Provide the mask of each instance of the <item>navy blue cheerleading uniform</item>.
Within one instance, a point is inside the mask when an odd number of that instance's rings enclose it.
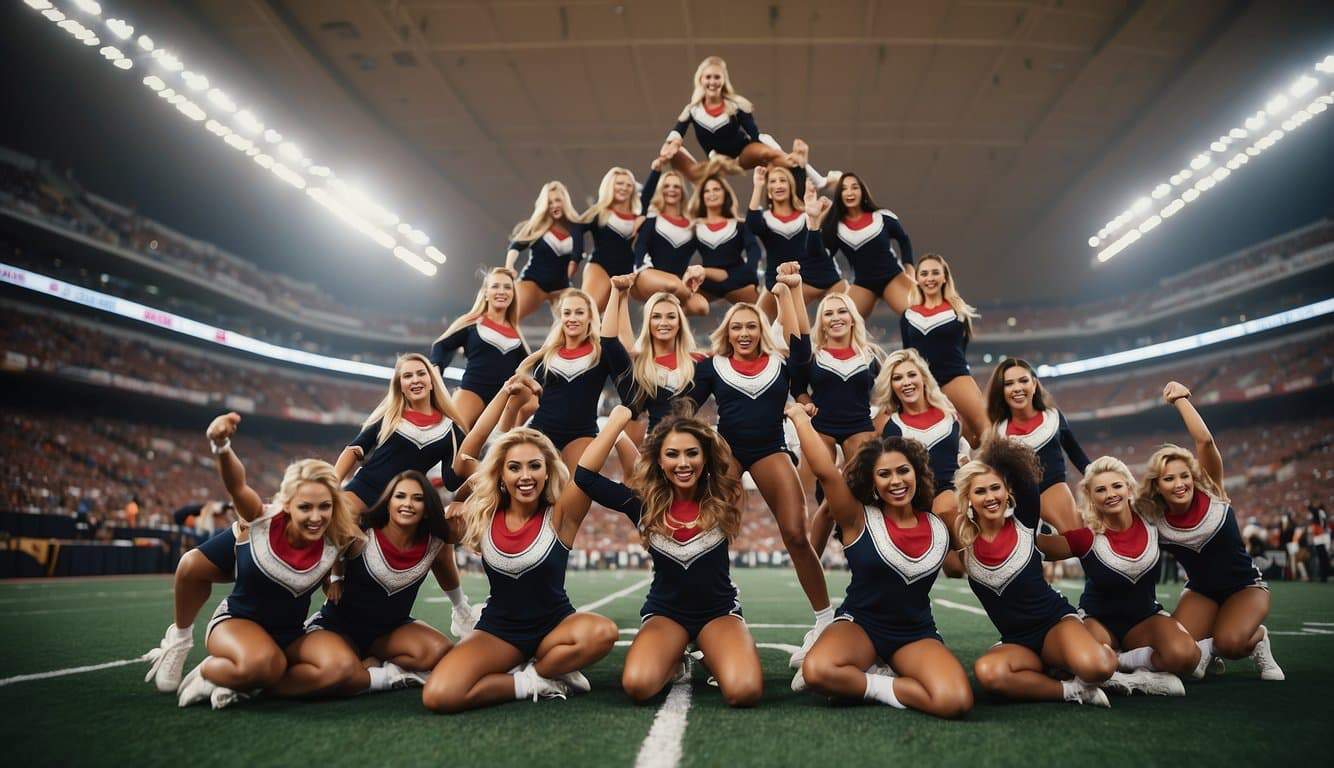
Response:
[[[688,394],[701,406],[711,394],[717,403],[719,433],[729,444],[743,472],[760,459],[781,451],[796,459],[786,445],[783,412],[789,397],[797,366],[806,365],[810,355],[809,336],[790,338],[791,351],[787,359],[777,355],[762,355],[750,362],[730,357],[714,356],[696,366],[695,386]]]
[[[1001,634],[1001,642],[1025,646],[1040,655],[1047,632],[1067,615],[1077,615],[1075,608],[1043,579],[1042,556],[1035,546],[1035,532],[1040,520],[1040,493],[1037,486],[1007,476],[1015,501],[1014,514],[1006,519],[1000,533],[989,543],[980,536],[965,550],[963,559],[969,585],[981,603],[991,621]]]
[[[947,301],[930,309],[922,304],[908,308],[900,318],[900,329],[903,348],[917,350],[926,361],[933,376],[943,386],[957,377],[971,375],[965,354],[970,337],[964,321]]]
[[[235,536],[231,526],[216,532],[195,548],[202,554],[216,567],[224,573],[234,573],[236,560],[235,553]]]
[[[350,641],[360,657],[368,656],[370,647],[377,639],[389,634],[399,627],[414,622],[411,612],[420,588],[445,542],[429,535],[404,550],[396,548],[379,529],[371,529],[361,553],[347,558],[342,593],[338,602],[326,601],[318,613],[307,621],[306,632],[322,629],[336,632]]]
[[[810,365],[802,367],[794,391],[798,394],[809,385],[812,400],[818,410],[811,423],[819,433],[836,438],[840,443],[858,433],[874,431],[871,415],[870,394],[880,370],[880,361],[868,350],[858,351],[851,347],[841,348],[824,347],[814,352]]]
[[[879,296],[888,284],[903,271],[903,265],[913,263],[911,242],[895,214],[885,208],[874,212],[866,212],[853,219],[845,219],[825,228],[824,244],[832,256],[841,250],[847,258],[854,272],[853,284],[864,288]],[[892,250],[891,241],[899,242],[900,255],[897,259]]]
[[[776,282],[779,264],[794,261],[800,263],[802,282],[826,290],[843,279],[838,265],[825,249],[818,233],[809,232],[806,213],[794,210],[789,217],[782,217],[770,210],[748,210],[746,217],[746,226],[763,245],[765,254],[765,286],[771,292]]]
[[[262,627],[280,648],[285,648],[303,634],[303,624],[309,611],[311,596],[318,589],[337,558],[337,549],[324,540],[300,549],[295,548],[287,541],[285,531],[290,517],[285,511],[259,518],[249,524],[249,540],[238,542],[239,523],[233,525],[224,536],[233,544],[235,553],[234,585],[231,593],[219,603],[208,623],[205,638],[216,626],[229,619],[246,619]]]
[[[547,435],[559,451],[575,439],[596,436],[598,403],[605,383],[622,375],[630,366],[623,346],[614,338],[602,338],[601,353],[594,362],[591,340],[574,349],[559,348],[549,363],[538,363],[532,376],[544,387],[539,405],[528,425]]]
[[[359,449],[364,460],[355,475],[345,483],[344,489],[353,493],[368,507],[374,504],[395,475],[410,468],[424,473],[441,463],[446,489],[453,491],[462,483],[450,468],[465,433],[461,427],[437,412],[427,415],[404,409],[399,425],[381,444],[376,444],[382,421],[377,420],[366,426],[348,447]]]
[[[936,495],[946,492],[953,492],[954,475],[959,466],[961,426],[956,415],[932,407],[922,413],[912,414],[901,411],[891,413],[882,430],[882,437],[899,437],[918,442],[927,449],[933,476]]]
[[[647,397],[643,389],[629,373],[617,379],[617,387],[621,402],[636,412],[648,412],[647,432],[651,432],[660,420],[671,413],[674,400],[688,394],[694,386],[693,378],[687,380],[678,369],[678,363],[674,354],[655,357],[656,392],[653,397]],[[702,364],[707,364],[708,356],[693,352],[692,359],[696,369]]]
[[[517,329],[482,318],[436,341],[430,350],[430,360],[443,376],[456,351],[463,348],[466,362],[460,388],[474,393],[485,403],[494,398],[504,384],[514,373],[528,353]]]
[[[727,538],[720,529],[701,530],[691,524],[666,536],[654,531],[649,536],[649,552],[653,560],[653,579],[640,613],[642,622],[653,616],[663,616],[683,626],[692,642],[706,625],[715,619],[730,615],[742,617],[737,588],[730,578],[730,558]],[[638,529],[642,513],[642,501],[629,487],[582,467],[576,469],[575,482],[593,501],[626,515]],[[684,525],[691,522],[698,516],[698,505],[693,502],[675,502],[669,514]]]
[[[1162,545],[1187,572],[1186,588],[1221,604],[1233,594],[1249,587],[1267,588],[1265,581],[1246,549],[1236,521],[1236,514],[1228,501],[1214,498],[1198,488],[1185,515],[1167,514],[1155,524]]]
[[[515,533],[506,529],[504,510],[496,510],[481,539],[482,563],[489,583],[490,593],[476,628],[501,639],[517,648],[526,660],[534,655],[543,638],[575,611],[565,591],[565,578],[569,549],[559,540],[552,522],[552,512],[549,507],[544,513],[536,514]]]
[[[1125,530],[1095,533],[1089,528],[1074,529],[1063,534],[1072,552],[1080,560],[1085,574],[1085,585],[1079,601],[1080,615],[1097,620],[1106,628],[1120,647],[1124,648],[1123,637],[1134,627],[1149,617],[1163,612],[1163,607],[1156,599],[1156,577],[1159,558],[1159,537],[1156,529],[1148,524],[1138,514],[1132,514],[1132,525]]]
[[[1077,441],[1064,415],[1053,408],[1038,412],[1032,419],[1022,422],[1009,418],[1003,420],[994,427],[998,436],[1015,440],[1034,450],[1040,462],[1042,473],[1039,489],[1043,491],[1058,483],[1066,482],[1066,472],[1065,459],[1066,455],[1082,474],[1091,462]]]
[[[739,107],[731,114],[727,114],[727,105],[725,101],[712,109],[699,102],[691,106],[686,118],[678,121],[668,135],[667,139],[683,139],[693,123],[696,136],[706,155],[715,152],[736,159],[748,144],[759,141],[760,134],[752,113]]]
[[[850,621],[864,630],[880,658],[887,663],[901,647],[923,639],[941,639],[934,621],[929,593],[949,550],[950,537],[945,524],[934,515],[918,510],[916,527],[900,528],[879,507],[864,506],[864,529],[857,539],[843,548],[852,575],[844,600],[836,612],[836,620]]]
[[[701,219],[696,222],[695,229],[696,245],[704,267],[723,269],[728,273],[726,279],[721,281],[705,280],[699,290],[710,298],[721,299],[732,291],[751,285],[758,286],[758,270],[762,252],[758,241],[748,228],[738,219],[729,219],[715,224]]]
[[[526,249],[530,252],[529,258],[519,274],[519,279],[533,281],[545,292],[557,292],[569,287],[569,264],[581,261],[583,254],[583,225],[567,224],[569,231],[562,233],[553,227],[536,240],[525,242],[511,241],[507,248],[521,253]]]
[[[689,219],[672,217],[657,213],[649,215],[641,226],[635,241],[634,252],[636,268],[651,268],[672,274],[679,278],[683,276],[696,250],[695,229]]]
[[[606,213],[605,223],[598,220],[602,216],[596,217],[585,226],[593,241],[593,251],[589,261],[602,267],[610,277],[632,273],[635,267],[634,249],[637,215],[622,213],[610,208]]]

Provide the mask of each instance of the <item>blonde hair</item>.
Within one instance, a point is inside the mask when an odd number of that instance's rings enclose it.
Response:
[[[462,544],[479,551],[482,539],[495,514],[509,504],[508,492],[503,491],[502,468],[510,450],[519,445],[535,445],[541,453],[547,469],[547,479],[541,494],[544,509],[555,504],[569,481],[569,473],[559,453],[546,435],[532,428],[519,427],[506,432],[491,446],[474,475],[473,491],[463,505],[461,515],[465,525]]]
[[[593,347],[591,364],[596,366],[601,356],[600,317],[596,303],[590,295],[581,289],[567,288],[559,294],[559,298],[553,305],[553,322],[547,337],[541,347],[524,360],[518,368],[518,373],[531,374],[539,362],[546,368],[565,345],[564,330],[559,315],[561,305],[568,299],[575,298],[584,301],[589,310],[589,323],[586,336],[578,342],[590,341]]]
[[[935,253],[929,253],[918,259],[917,266],[919,270],[922,263],[929,260],[935,260],[941,265],[945,280],[941,290],[943,300],[952,307],[965,329],[965,338],[971,338],[973,330],[972,323],[981,316],[977,310],[962,299],[957,290],[950,266],[942,255]],[[925,294],[915,281],[911,287],[908,301],[911,307],[925,303]]]
[[[680,114],[678,119],[682,121],[689,119],[692,107],[702,104],[705,98],[705,91],[701,83],[701,79],[705,69],[710,66],[717,66],[721,69],[723,78],[722,96],[726,112],[729,116],[734,115],[738,109],[748,112],[753,112],[753,106],[750,101],[736,92],[732,84],[726,62],[719,56],[707,56],[698,66],[694,74],[692,94],[689,102]],[[757,141],[758,137],[751,138]]]
[[[915,349],[905,348],[891,353],[883,360],[881,371],[873,386],[871,403],[887,413],[894,413],[902,410],[902,405],[892,387],[892,377],[896,368],[905,363],[915,365],[921,374],[924,384],[924,395],[928,406],[934,407],[951,416],[956,415],[956,410],[951,402],[944,394],[939,384],[930,371],[928,364]]]
[[[789,203],[794,211],[805,212],[804,190],[798,190],[794,174],[786,167],[778,165],[768,167],[764,190],[767,208],[773,209],[773,200],[769,195],[768,188],[769,180],[777,176],[786,176],[789,186]]]
[[[1095,476],[1102,473],[1112,473],[1121,477],[1130,489],[1136,488],[1136,482],[1128,466],[1120,459],[1109,456],[1101,456],[1092,461],[1085,469],[1078,486],[1081,493],[1077,508],[1084,524],[1095,533],[1106,533],[1106,522],[1092,504],[1091,492]],[[1127,499],[1134,513],[1134,499]]]
[[[309,458],[293,462],[286,468],[279,488],[272,501],[274,505],[285,511],[301,486],[308,483],[316,484],[328,491],[332,499],[332,515],[324,536],[327,541],[340,551],[352,542],[364,539],[364,535],[343,499],[341,485],[333,466],[326,461]]]
[[[717,182],[722,186],[724,195],[721,214],[726,219],[737,219],[737,195],[729,183],[719,173],[712,173],[702,178],[696,186],[686,206],[686,214],[689,219],[704,219],[707,215],[707,209],[703,199],[704,190],[709,182]]]
[[[673,169],[669,169],[661,174],[655,188],[649,204],[650,211],[662,215],[665,204],[663,194],[664,184],[668,178],[675,177],[680,182],[682,189],[682,197],[679,206],[679,213],[682,218],[688,217],[687,210],[687,203],[690,198],[691,188],[683,174]]]
[[[1012,480],[1036,486],[1041,473],[1036,455],[1030,448],[1016,441],[1003,438],[993,438],[986,443],[979,458],[969,461],[954,472],[954,488],[957,507],[963,514],[959,515],[956,534],[959,542],[963,548],[971,547],[980,533],[980,527],[969,502],[969,496],[976,480],[986,474],[996,474],[1000,479],[1007,492],[1006,508],[1014,503]]]
[[[377,420],[382,420],[379,432],[376,439],[376,446],[382,444],[397,428],[408,403],[402,392],[400,378],[403,368],[409,362],[420,362],[426,367],[431,383],[430,403],[433,410],[437,411],[456,424],[462,424],[463,422],[449,395],[448,391],[439,372],[426,356],[420,353],[412,352],[401,355],[396,361],[393,376],[389,384],[388,392],[363,423],[363,428],[371,425]]]
[[[552,226],[554,222],[549,212],[549,196],[552,191],[556,191],[562,204],[563,217],[566,222],[581,223],[582,219],[573,205],[568,189],[562,182],[553,180],[546,183],[542,188],[535,201],[533,211],[529,218],[516,224],[511,233],[510,240],[516,243],[529,243],[542,237]]]
[[[728,327],[734,316],[741,311],[751,311],[757,315],[761,327],[759,341],[760,355],[777,354],[787,355],[786,343],[779,345],[774,336],[774,330],[767,316],[758,305],[748,302],[734,302],[727,311],[720,324],[710,335],[713,355],[721,357],[731,357],[734,353],[728,334]]]
[[[1138,484],[1135,497],[1135,507],[1138,512],[1153,521],[1161,520],[1167,512],[1167,504],[1157,489],[1157,480],[1164,474],[1166,465],[1171,461],[1178,460],[1185,462],[1191,475],[1195,488],[1203,491],[1213,498],[1227,502],[1229,499],[1224,490],[1206,473],[1193,453],[1186,449],[1174,444],[1163,444],[1149,458],[1146,465],[1145,474]]]
[[[489,311],[489,303],[487,297],[487,284],[494,275],[503,274],[510,278],[515,295],[504,312],[504,322],[518,332],[519,324],[517,286],[518,276],[515,270],[502,266],[492,268],[487,272],[477,293],[475,301],[470,310],[450,324],[436,340],[437,342],[466,326],[476,323]],[[520,340],[526,351],[528,346],[521,335]]]
[[[587,222],[595,221],[600,226],[604,226],[612,214],[614,199],[614,188],[615,180],[618,175],[625,175],[629,177],[632,184],[637,187],[637,182],[633,173],[628,169],[621,167],[612,167],[604,175],[599,185],[598,197],[594,204],[580,217]],[[630,200],[631,212],[637,216],[642,213],[642,205],[638,194],[632,189]]]
[[[684,382],[693,382],[695,364],[692,355],[696,350],[695,340],[679,298],[668,292],[658,292],[650,296],[643,309],[643,323],[634,344],[636,355],[632,364],[631,374],[637,386],[638,405],[657,396],[658,381],[651,326],[651,316],[655,307],[662,302],[670,304],[677,310],[679,326],[674,345],[674,352],[676,356],[676,369]]]
[[[819,302],[815,311],[815,322],[811,332],[812,349],[818,350],[828,345],[823,319],[823,314],[826,304],[836,301],[842,302],[852,318],[852,327],[850,335],[851,347],[859,353],[869,353],[883,362],[885,354],[878,346],[871,343],[865,321],[849,296],[842,293],[827,293]]]

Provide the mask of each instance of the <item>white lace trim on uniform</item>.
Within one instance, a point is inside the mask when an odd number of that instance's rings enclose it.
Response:
[[[860,351],[849,358],[843,359],[834,356],[822,347],[816,352],[814,360],[815,365],[836,375],[846,382],[853,376],[868,369],[873,358],[865,351]]]
[[[655,231],[675,247],[679,248],[690,242],[694,236],[694,228],[688,220],[686,226],[680,226],[662,216],[656,216],[655,221]]]
[[[1092,547],[1093,554],[1109,569],[1124,576],[1132,583],[1136,582],[1157,563],[1159,557],[1158,532],[1154,526],[1146,524],[1147,534],[1147,542],[1143,551],[1138,557],[1130,558],[1115,551],[1107,537],[1101,534],[1095,535]]]
[[[1058,433],[1060,421],[1059,414],[1054,408],[1039,412],[1042,416],[1042,423],[1029,433],[1021,435],[1011,435],[1007,434],[1009,424],[1011,419],[1002,420],[996,427],[998,436],[1018,441],[1035,451],[1039,450],[1050,442]]]
[[[656,532],[651,533],[649,539],[650,547],[677,562],[686,570],[702,556],[725,542],[726,538],[720,529],[714,528],[699,533],[688,541],[681,542],[672,537]]]
[[[486,325],[479,322],[475,327],[478,337],[484,342],[496,348],[503,353],[508,353],[520,346],[522,342],[520,338],[507,336]]]
[[[542,239],[557,255],[564,256],[570,255],[574,249],[574,242],[575,238],[573,233],[569,234],[564,238],[561,238],[549,230],[543,234]]]
[[[770,210],[764,210],[762,215],[766,226],[771,231],[789,240],[806,231],[807,227],[805,214],[799,215],[788,221],[781,220]]]
[[[421,560],[407,569],[399,570],[390,565],[381,547],[377,536],[372,531],[368,533],[368,540],[361,556],[369,576],[384,589],[388,595],[392,595],[422,580],[431,567],[444,542],[436,537],[431,537]]]
[[[783,363],[781,358],[771,354],[765,367],[751,377],[736,370],[728,358],[721,356],[712,357],[712,361],[716,374],[723,383],[755,400],[771,387],[779,378]]]
[[[890,414],[890,418],[898,428],[905,439],[911,439],[921,443],[929,449],[952,434],[956,419],[951,414],[947,413],[936,423],[924,429],[915,428],[905,423],[898,412]]]
[[[970,545],[964,552],[964,564],[969,578],[987,587],[997,595],[1001,595],[1018,574],[1022,571],[1032,557],[1034,546],[1033,533],[1016,518],[1014,522],[1017,535],[1015,546],[1003,562],[995,566],[986,565],[976,558]]]
[[[594,354],[590,353],[571,359],[564,358],[558,354],[553,356],[546,365],[548,372],[557,374],[568,381],[578,377],[593,367]]]
[[[731,121],[731,115],[725,110],[720,114],[715,116],[711,114],[699,104],[697,104],[691,107],[690,114],[693,121],[698,127],[713,133],[726,126]]]
[[[878,212],[872,214],[872,222],[865,227],[858,229],[850,228],[845,222],[840,221],[837,229],[839,238],[852,249],[859,249],[866,243],[878,236],[883,231],[884,223]]]
[[[338,554],[337,549],[323,540],[318,544],[323,547],[320,559],[307,570],[298,570],[283,560],[272,548],[269,538],[270,525],[277,516],[268,516],[250,523],[249,537],[252,559],[260,570],[272,581],[284,587],[295,597],[308,592],[320,583],[328,572]]]
[[[518,579],[541,564],[558,541],[551,519],[552,511],[549,507],[544,514],[539,531],[533,542],[521,553],[511,554],[503,552],[496,547],[491,537],[491,523],[488,523],[481,541],[481,552],[483,559],[488,566],[499,573]]]
[[[949,536],[945,524],[933,514],[927,514],[927,524],[931,526],[932,541],[930,546],[920,557],[912,557],[902,551],[894,542],[883,521],[883,512],[877,507],[864,504],[865,528],[875,549],[883,562],[899,574],[908,585],[937,571],[941,566],[948,550]]]
[[[1210,504],[1202,519],[1192,528],[1186,529],[1175,527],[1164,518],[1156,526],[1158,533],[1168,542],[1199,552],[1207,545],[1224,525],[1230,508],[1228,502],[1210,497]]]
[[[957,320],[957,312],[952,308],[927,315],[921,314],[915,308],[910,308],[905,311],[903,316],[911,326],[924,335],[941,326]]]
[[[738,235],[738,223],[734,218],[726,222],[723,227],[716,230],[712,229],[702,220],[697,223],[695,229],[696,238],[702,243],[715,250]]]
[[[447,418],[443,418],[440,422],[432,426],[422,427],[416,425],[405,419],[401,419],[395,429],[395,433],[406,439],[418,448],[422,449],[452,435],[453,422]]]

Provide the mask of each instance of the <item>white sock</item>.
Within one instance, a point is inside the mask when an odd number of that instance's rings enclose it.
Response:
[[[864,700],[877,701],[899,709],[904,709],[905,705],[899,701],[894,692],[894,678],[884,675],[865,673],[866,681],[866,689],[864,693]]]
[[[468,601],[460,586],[453,589],[444,591],[446,596],[454,607],[467,606]]]
[[[514,699],[517,701],[522,701],[533,697],[533,689],[527,675],[523,674],[527,667],[511,673],[514,678]]]
[[[372,667],[367,670],[370,678],[370,683],[367,691],[372,692],[386,690],[388,686],[387,671],[380,667]]]
[[[193,628],[193,624],[187,626],[182,628],[173,623],[169,630],[169,633],[173,640],[192,639]]]
[[[1131,672],[1141,668],[1146,668],[1152,671],[1157,671],[1151,660],[1153,649],[1147,646],[1121,652],[1118,657],[1118,666],[1121,671]]]
[[[1213,645],[1213,637],[1197,641],[1197,645],[1200,649],[1202,658],[1208,658],[1213,655],[1212,649]]]
[[[834,618],[834,614],[832,606],[828,606],[824,608],[814,611],[815,621],[816,627],[823,627],[833,622]]]
[[[1074,701],[1081,700],[1081,693],[1085,686],[1082,682],[1077,679],[1070,680],[1061,680],[1063,701]]]

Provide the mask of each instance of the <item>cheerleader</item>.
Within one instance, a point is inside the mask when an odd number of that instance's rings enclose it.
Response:
[[[688,318],[679,300],[670,293],[658,293],[649,297],[643,308],[643,318],[640,331],[629,349],[630,375],[617,379],[621,400],[635,412],[648,412],[647,431],[652,431],[660,421],[672,411],[673,400],[689,393],[694,383],[696,367],[707,360],[707,356],[697,352],[693,333],[690,328]],[[613,336],[628,329],[628,301],[619,301],[619,316],[608,315],[603,332]]]
[[[843,280],[837,264],[826,252],[818,236],[821,219],[827,210],[828,199],[818,197],[812,185],[806,185],[804,192],[798,189],[792,172],[781,166],[772,167],[758,166],[753,171],[753,189],[745,225],[764,246],[766,291],[759,301],[761,308],[771,316],[776,315],[777,303],[772,293],[781,263],[796,262],[801,265],[804,300],[808,303],[818,300],[830,292],[847,292],[847,283]]]
[[[830,513],[838,520],[852,578],[835,621],[812,646],[791,686],[798,691],[810,687],[826,696],[877,701],[899,709],[910,707],[941,718],[961,717],[971,709],[973,701],[967,675],[958,660],[945,646],[934,624],[929,593],[951,544],[947,525],[929,512],[935,494],[927,451],[916,441],[892,438],[863,443],[847,463],[846,479],[835,464],[823,438],[800,405],[793,404],[785,411],[799,435],[803,452],[826,491]]]
[[[480,553],[491,591],[476,630],[447,654],[432,672],[423,690],[423,705],[435,712],[455,713],[515,700],[564,697],[591,688],[580,670],[610,654],[619,633],[614,622],[600,615],[575,612],[563,586],[568,556],[591,500],[571,482],[560,455],[547,436],[531,428],[517,428],[502,435],[490,448],[475,477],[474,491],[465,502],[452,504],[449,515],[452,532]],[[612,449],[617,436],[608,432],[594,439],[583,456],[591,463],[601,463]]]
[[[641,610],[641,626],[627,654],[622,679],[623,689],[639,704],[655,696],[674,679],[683,674],[683,655],[690,644],[697,645],[726,702],[733,707],[754,706],[762,693],[762,671],[756,646],[742,616],[737,589],[730,579],[728,545],[739,534],[743,491],[729,446],[711,426],[688,415],[690,406],[668,417],[651,430],[640,459],[624,485],[601,475],[601,456],[587,452],[576,471],[575,482],[597,503],[626,515],[636,527],[653,561],[653,581]],[[628,407],[616,406],[603,431],[616,436],[633,417]]]
[[[965,354],[978,313],[959,296],[949,266],[939,254],[927,254],[916,265],[916,282],[910,292],[910,307],[901,314],[899,321],[903,348],[917,350],[927,362],[935,379],[962,417],[966,438],[973,444],[978,444],[991,426],[986,412],[986,405],[976,381],[972,378]]]
[[[357,663],[337,636],[328,632],[302,633],[312,593],[324,583],[340,553],[362,536],[344,503],[332,465],[310,458],[289,465],[270,511],[246,481],[246,469],[230,446],[241,417],[234,412],[217,417],[206,430],[220,475],[240,520],[221,536],[234,547],[235,586],[229,596],[219,603],[206,629],[205,642],[209,655],[182,680],[178,693],[179,707],[209,701],[215,710],[249,699],[259,689],[284,697],[316,696],[334,691]]]
[[[995,439],[984,448],[981,459],[968,462],[955,473],[955,488],[964,516],[960,518],[955,541],[964,549],[964,562],[969,584],[1001,636],[1000,642],[975,661],[974,674],[984,690],[1011,699],[1062,701],[1106,707],[1111,706],[1101,686],[1117,674],[1117,654],[1094,638],[1067,600],[1043,580],[1040,555],[1033,539],[1041,517],[1037,459],[1029,448],[1012,440]],[[1070,671],[1075,679],[1061,681],[1045,673],[1052,667]]]
[[[652,172],[646,180],[643,195],[648,197],[647,216],[637,233],[634,248],[634,259],[636,268],[633,296],[641,301],[658,292],[669,292],[678,298],[689,314],[702,315],[708,312],[708,298],[696,293],[704,278],[703,266],[689,264],[696,249],[694,226],[686,215],[687,189],[685,175],[675,170],[659,171],[665,160],[661,157],[653,162]]]
[[[1082,474],[1090,461],[1074,436],[1066,419],[1056,408],[1053,400],[1028,362],[1018,358],[1009,358],[1000,362],[993,371],[988,385],[987,400],[987,415],[992,424],[992,432],[998,437],[1017,440],[1037,453],[1041,471],[1039,485],[1042,518],[1060,533],[1079,526],[1073,495],[1066,481],[1066,456]]]
[[[452,323],[432,346],[429,358],[442,377],[452,358],[459,349],[465,350],[466,366],[460,386],[454,391],[452,401],[464,429],[470,429],[486,405],[492,400],[530,351],[519,330],[518,304],[515,300],[515,273],[510,269],[499,267],[489,270],[472,308]]]
[[[714,174],[706,177],[699,183],[687,206],[687,214],[694,221],[696,245],[706,277],[699,291],[711,300],[754,303],[759,300],[758,283],[758,267],[762,253],[758,240],[737,216],[736,193],[721,175]]]
[[[600,184],[597,201],[581,216],[593,241],[593,251],[589,261],[584,267],[582,289],[593,297],[600,311],[604,311],[612,290],[610,280],[614,276],[631,274],[635,271],[633,246],[637,229],[644,222],[642,200],[635,194],[637,185],[633,173],[622,167],[613,167],[604,176]]]
[[[455,470],[463,458],[458,448],[465,437],[462,418],[452,402],[438,370],[421,353],[408,353],[399,357],[387,394],[367,418],[360,433],[340,454],[334,467],[339,479],[344,480],[343,503],[358,518],[385,490],[391,478],[409,468],[425,473],[437,465],[443,465],[444,484],[447,490],[456,491],[462,483]],[[442,584],[452,605],[451,632],[460,637],[471,629],[476,620],[476,612],[461,589],[457,566],[453,563],[453,545],[446,545],[445,552],[447,578]],[[348,479],[351,472],[359,463],[361,467]]]
[[[1245,548],[1234,511],[1224,491],[1222,456],[1208,427],[1190,401],[1191,391],[1176,381],[1167,383],[1162,397],[1177,410],[1195,444],[1195,452],[1170,444],[1160,448],[1149,457],[1144,478],[1139,482],[1135,501],[1137,510],[1153,522],[1163,546],[1187,572],[1187,582],[1173,615],[1198,642],[1203,656],[1194,676],[1202,676],[1211,656],[1232,659],[1251,657],[1263,680],[1283,680],[1285,676],[1273,656],[1269,634],[1263,623],[1270,609],[1270,592]]]
[[[805,493],[796,469],[795,456],[786,448],[782,413],[789,396],[797,367],[809,363],[808,321],[801,298],[799,274],[782,275],[775,287],[783,336],[791,345],[787,356],[774,346],[777,336],[763,312],[754,304],[734,303],[711,336],[714,356],[696,367],[691,397],[700,405],[713,395],[718,408],[718,431],[733,450],[741,472],[748,472],[774,515],[800,584],[815,614],[815,625],[789,663],[797,669],[813,641],[834,620],[823,572],[806,534]]]
[[[567,476],[578,461],[579,457],[598,433],[597,411],[603,388],[607,381],[623,374],[630,366],[624,347],[616,336],[599,335],[599,313],[591,296],[579,289],[566,289],[557,303],[557,312],[546,342],[520,365],[518,372],[531,375],[541,385],[542,394],[529,426],[547,435],[565,460]]]
[[[872,389],[882,370],[880,357],[884,354],[869,340],[865,322],[847,294],[831,293],[822,298],[815,312],[816,323],[812,335],[812,361],[798,381],[798,393],[809,385],[809,400],[817,407],[812,423],[832,455],[840,447],[844,457],[852,457],[865,441],[875,436],[871,412]]]
[[[1140,670],[1164,673],[1156,676],[1164,695],[1185,695],[1178,675],[1193,673],[1202,654],[1188,631],[1165,611],[1156,598],[1160,538],[1155,528],[1131,508],[1135,483],[1128,467],[1121,460],[1105,455],[1093,461],[1081,481],[1082,501],[1080,512],[1085,525],[1056,536],[1038,534],[1038,548],[1051,560],[1079,557],[1085,573],[1085,583],[1078,606],[1086,628],[1102,643],[1119,650],[1119,669],[1129,672]]]
[[[863,317],[869,318],[877,300],[883,299],[895,313],[901,315],[910,304],[909,298],[914,279],[911,242],[895,214],[888,210],[878,209],[863,181],[856,174],[844,173],[839,180],[831,214],[823,221],[822,242],[832,257],[842,250],[853,270],[853,281],[848,291]],[[899,253],[897,259],[891,247],[891,241],[898,241]]]
[[[710,55],[700,63],[695,73],[691,98],[668,135],[661,151],[672,158],[673,166],[692,180],[702,179],[709,164],[698,162],[681,145],[691,125],[695,126],[697,138],[708,159],[716,163],[718,158],[730,159],[743,171],[762,165],[776,165],[800,171],[803,176],[807,175],[821,188],[827,180],[807,164],[808,146],[799,139],[794,141],[792,151],[785,153],[771,136],[758,132],[751,102],[736,92],[732,85],[725,60]]]
[[[520,320],[531,314],[544,302],[554,302],[562,291],[570,287],[570,281],[583,255],[583,223],[572,203],[567,188],[560,181],[551,181],[544,185],[535,201],[533,212],[528,220],[519,222],[512,231],[507,249],[505,267],[513,271],[520,252],[530,250],[529,259],[519,274],[518,311]]]

